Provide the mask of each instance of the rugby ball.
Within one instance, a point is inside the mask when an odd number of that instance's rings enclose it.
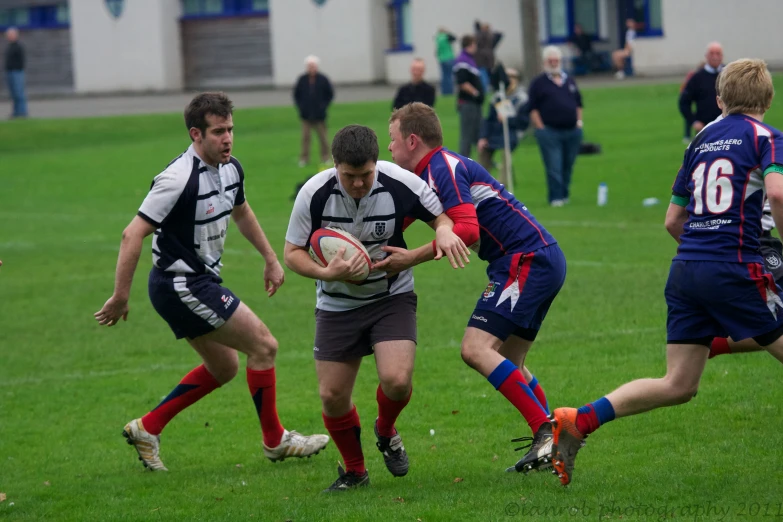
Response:
[[[368,252],[359,240],[351,234],[341,229],[330,227],[317,229],[312,235],[310,239],[310,255],[318,264],[324,267],[335,257],[339,249],[345,247],[345,252],[342,259],[349,260],[357,251],[362,253],[364,260],[362,276],[358,280],[345,281],[351,283],[357,283],[366,279],[370,272],[371,260]]]

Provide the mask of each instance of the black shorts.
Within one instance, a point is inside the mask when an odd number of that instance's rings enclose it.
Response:
[[[193,339],[210,332],[222,326],[238,308],[240,299],[228,289],[221,286],[222,279],[213,275],[197,275],[166,272],[154,267],[150,273],[148,285],[149,296],[155,310],[169,325],[177,339],[187,338]]]
[[[348,361],[358,359],[373,353],[373,347],[380,342],[398,340],[409,340],[415,343],[417,339],[416,319],[417,297],[414,292],[393,295],[376,302],[351,310],[340,312],[333,312],[315,309],[316,327],[314,350],[315,360],[334,361]]]
[[[769,235],[763,235],[760,239],[761,244],[760,248],[760,252],[763,258],[766,271],[770,273],[773,277],[778,286],[783,286],[783,243],[776,237]]]

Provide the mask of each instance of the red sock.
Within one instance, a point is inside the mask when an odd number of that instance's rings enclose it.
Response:
[[[546,413],[549,414],[550,412],[546,395],[543,389],[535,376],[532,376],[532,378],[528,385],[531,389]]]
[[[355,405],[352,410],[343,416],[339,417],[327,417],[326,414],[322,414],[325,426],[338,449],[344,461],[345,467],[347,472],[353,472],[359,475],[363,475],[366,471],[361,443],[361,430],[360,421]]]
[[[526,420],[534,434],[541,425],[549,421],[546,413],[528,385],[522,373],[510,361],[506,360],[491,373],[488,379],[504,397],[516,407]]]
[[[220,386],[218,382],[208,371],[203,364],[190,371],[161,403],[153,410],[142,418],[142,423],[146,431],[154,435],[159,435],[168,422],[181,411],[193,404]]]
[[[576,426],[579,432],[585,436],[591,434],[601,426],[595,410],[591,405],[587,405],[586,407],[580,408],[576,418]],[[584,408],[588,411],[583,412]]]
[[[710,353],[708,358],[710,359],[719,355],[728,354],[732,353],[729,346],[728,339],[716,337],[713,340],[710,347]]]
[[[379,408],[379,413],[377,421],[377,428],[379,435],[386,437],[393,437],[396,431],[394,427],[396,420],[401,412],[409,402],[412,394],[412,389],[406,398],[399,401],[395,401],[387,397],[379,384],[376,393],[376,397]]]
[[[261,425],[264,443],[268,448],[273,448],[279,445],[283,435],[284,429],[279,420],[276,408],[276,382],[275,371],[274,367],[267,370],[254,370],[247,368],[247,379],[249,390],[254,402]]]

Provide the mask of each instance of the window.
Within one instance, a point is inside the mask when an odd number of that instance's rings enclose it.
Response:
[[[393,0],[387,4],[387,8],[389,19],[390,31],[389,29],[390,39],[389,52],[407,52],[413,50],[412,31],[412,15],[409,0]]]
[[[636,33],[638,37],[663,36],[662,23],[662,11],[661,0],[625,0],[625,15],[622,19],[633,18],[637,23]]]
[[[9,27],[16,27],[27,30],[34,29],[48,29],[67,28],[70,24],[70,15],[67,2],[56,4],[22,8],[6,9],[0,9],[0,29],[4,30]]]
[[[599,0],[543,0],[543,5],[546,23],[546,40],[550,43],[562,43],[567,41],[570,35],[574,34],[574,25],[580,24],[584,33],[590,35],[595,41],[601,37],[601,28],[599,12]]]
[[[268,16],[269,6],[269,0],[182,0],[183,18],[224,17],[249,16]]]

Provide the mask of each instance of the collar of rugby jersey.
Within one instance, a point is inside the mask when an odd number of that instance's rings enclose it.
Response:
[[[206,163],[200,156],[197,152],[194,145],[195,144],[191,144],[189,148],[190,153],[194,156],[200,161],[201,165],[207,168],[210,172],[215,173],[219,172],[219,165],[217,168],[213,166]]]
[[[429,163],[434,155],[438,152],[444,147],[439,146],[429,152],[415,167],[414,172],[416,175],[420,175]]]
[[[714,68],[707,64],[705,64],[704,69],[705,70],[710,73],[715,74],[721,72],[724,67],[723,63],[717,67],[719,68]]]

